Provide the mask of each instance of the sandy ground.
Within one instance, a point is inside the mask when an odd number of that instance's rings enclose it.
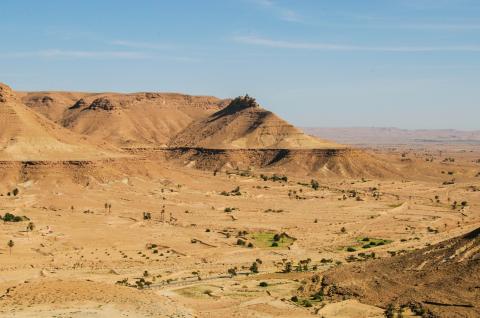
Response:
[[[93,179],[86,185],[56,178],[38,178],[14,185],[19,191],[17,197],[4,191],[0,197],[0,214],[10,213],[27,217],[31,220],[0,223],[0,317],[305,317],[322,315],[326,317],[379,317],[384,310],[352,302],[333,305],[314,301],[311,308],[290,300],[308,276],[345,262],[347,257],[362,252],[375,252],[377,257],[389,257],[389,251],[411,250],[461,234],[480,223],[480,196],[473,190],[480,187],[480,177],[475,177],[480,170],[478,150],[446,150],[441,154],[418,151],[381,153],[394,161],[435,156],[436,160],[429,177],[419,178],[420,172],[412,170],[412,178],[399,180],[355,180],[339,178],[319,180],[320,188],[316,191],[309,186],[311,177],[290,175],[287,182],[260,179],[261,170],[245,176],[239,171],[213,173],[159,162],[156,170],[149,175],[124,175],[101,181]],[[286,233],[290,239],[273,248],[259,237],[268,237],[269,233]],[[294,264],[309,259],[306,272],[281,273],[289,260]],[[385,240],[385,244],[364,251],[359,240],[365,237]],[[453,201],[467,201],[469,205],[452,209]],[[260,273],[250,273],[250,267],[256,261]],[[231,277],[226,271],[236,267],[237,276]],[[25,229],[30,221],[36,225],[32,232]],[[151,220],[143,220],[143,212],[151,213]],[[444,157],[455,158],[454,162],[441,162]],[[10,239],[15,243],[10,252],[7,243]],[[138,288],[141,279],[150,285]],[[453,178],[457,179],[454,184],[442,184]],[[239,239],[244,240],[247,245],[237,245]],[[259,286],[260,282],[267,282],[266,288]],[[347,247],[352,247],[357,251],[349,252]]]

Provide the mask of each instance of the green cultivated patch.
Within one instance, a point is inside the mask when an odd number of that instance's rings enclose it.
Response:
[[[219,290],[220,288],[218,286],[210,285],[195,285],[197,286],[192,286],[179,289],[175,291],[178,294],[185,297],[199,299],[208,299],[212,297],[214,292]]]
[[[250,234],[249,239],[252,240],[255,247],[264,248],[284,248],[290,246],[296,239],[292,237],[285,233],[277,233],[269,231],[263,231],[259,232],[254,232]]]
[[[361,238],[357,238],[357,242],[360,243],[362,248],[370,248],[380,246],[382,246],[394,242],[391,240],[375,238],[363,237],[359,237]]]
[[[346,246],[342,248],[341,249],[348,252],[355,252],[362,249],[367,249],[385,245],[393,242],[392,240],[377,238],[363,237],[360,237],[356,238],[356,244],[351,246]]]

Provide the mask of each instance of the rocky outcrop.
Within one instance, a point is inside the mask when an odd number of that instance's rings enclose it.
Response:
[[[90,110],[96,110],[98,109],[107,111],[111,111],[115,109],[116,109],[116,105],[109,99],[104,97],[102,97],[95,99],[90,105],[88,108]]]
[[[2,83],[0,83],[0,102],[3,103],[7,102],[8,101],[13,100],[16,98],[15,95],[9,86]]]
[[[230,114],[232,114],[239,111],[250,108],[260,108],[260,105],[256,102],[255,98],[251,97],[248,94],[244,96],[240,96],[232,100],[227,107],[216,113],[214,116],[220,116]]]
[[[85,101],[86,100],[82,98],[78,100],[74,105],[69,108],[70,110],[79,109],[83,109],[85,106],[86,108],[87,102]]]

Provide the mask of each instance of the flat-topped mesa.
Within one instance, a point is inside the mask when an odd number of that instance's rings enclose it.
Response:
[[[16,96],[12,89],[7,85],[2,83],[0,83],[0,103],[4,103],[8,101],[16,99]]]

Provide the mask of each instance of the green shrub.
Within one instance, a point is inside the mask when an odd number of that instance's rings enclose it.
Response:
[[[319,291],[313,295],[312,294],[312,299],[316,300],[317,301],[323,301],[324,297],[324,295],[323,290],[321,290]]]
[[[308,300],[303,300],[302,305],[303,306],[308,308],[313,306],[311,302]]]
[[[24,216],[17,216],[11,213],[9,213],[7,212],[2,218],[0,215],[0,219],[1,219],[5,222],[19,222],[31,220],[28,217]]]

